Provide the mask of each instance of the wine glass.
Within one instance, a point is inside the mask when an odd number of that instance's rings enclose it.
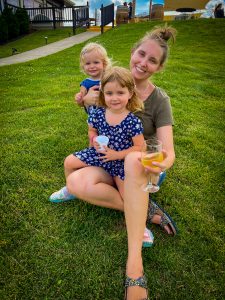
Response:
[[[156,138],[151,138],[149,139],[144,141],[141,154],[141,162],[144,167],[148,166],[149,167],[153,168],[157,168],[157,166],[152,165],[152,162],[162,162],[163,160],[162,146],[162,142],[160,141]],[[155,183],[152,182],[154,178],[158,177],[157,176],[149,172],[148,173],[148,181],[147,185],[142,186],[143,191],[151,193],[155,193],[159,190],[159,186]]]

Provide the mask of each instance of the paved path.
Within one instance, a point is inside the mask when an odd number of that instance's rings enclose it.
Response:
[[[11,57],[1,58],[0,61],[0,66],[8,65],[13,64],[20,63],[32,60],[46,56],[47,56],[73,46],[73,45],[81,43],[96,36],[100,35],[100,32],[92,32],[86,31],[86,32],[64,39],[60,41],[49,44],[42,47],[37,48],[33,50],[10,56]]]

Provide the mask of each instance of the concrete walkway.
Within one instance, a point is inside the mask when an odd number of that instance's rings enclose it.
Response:
[[[86,31],[86,32],[67,38],[60,41],[49,44],[42,47],[37,48],[33,50],[10,56],[11,57],[1,58],[0,61],[0,66],[2,66],[20,63],[32,60],[46,56],[50,55],[63,50],[67,48],[72,47],[73,45],[81,43],[101,34],[100,32],[96,32]]]

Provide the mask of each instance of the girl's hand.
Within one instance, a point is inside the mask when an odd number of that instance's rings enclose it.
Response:
[[[100,151],[100,153],[104,154],[104,156],[102,156],[99,158],[105,162],[116,160],[117,160],[121,159],[119,153],[119,152],[105,146],[104,148],[106,149],[104,151]]]
[[[151,164],[157,167],[155,168],[154,168],[146,166],[144,167],[147,174],[148,173],[152,173],[156,175],[160,175],[159,174],[167,169],[166,160],[167,156],[167,152],[164,150],[162,150],[163,155],[164,159],[163,161],[159,163],[160,162],[154,162]],[[139,159],[141,163],[141,158],[139,158]]]
[[[80,106],[84,106],[83,96],[81,92],[80,92],[76,94],[75,95],[75,102]]]

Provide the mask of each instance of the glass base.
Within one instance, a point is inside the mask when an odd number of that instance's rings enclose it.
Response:
[[[142,187],[143,191],[150,193],[154,193],[158,192],[160,188],[158,187],[160,186],[152,184],[148,184]]]

